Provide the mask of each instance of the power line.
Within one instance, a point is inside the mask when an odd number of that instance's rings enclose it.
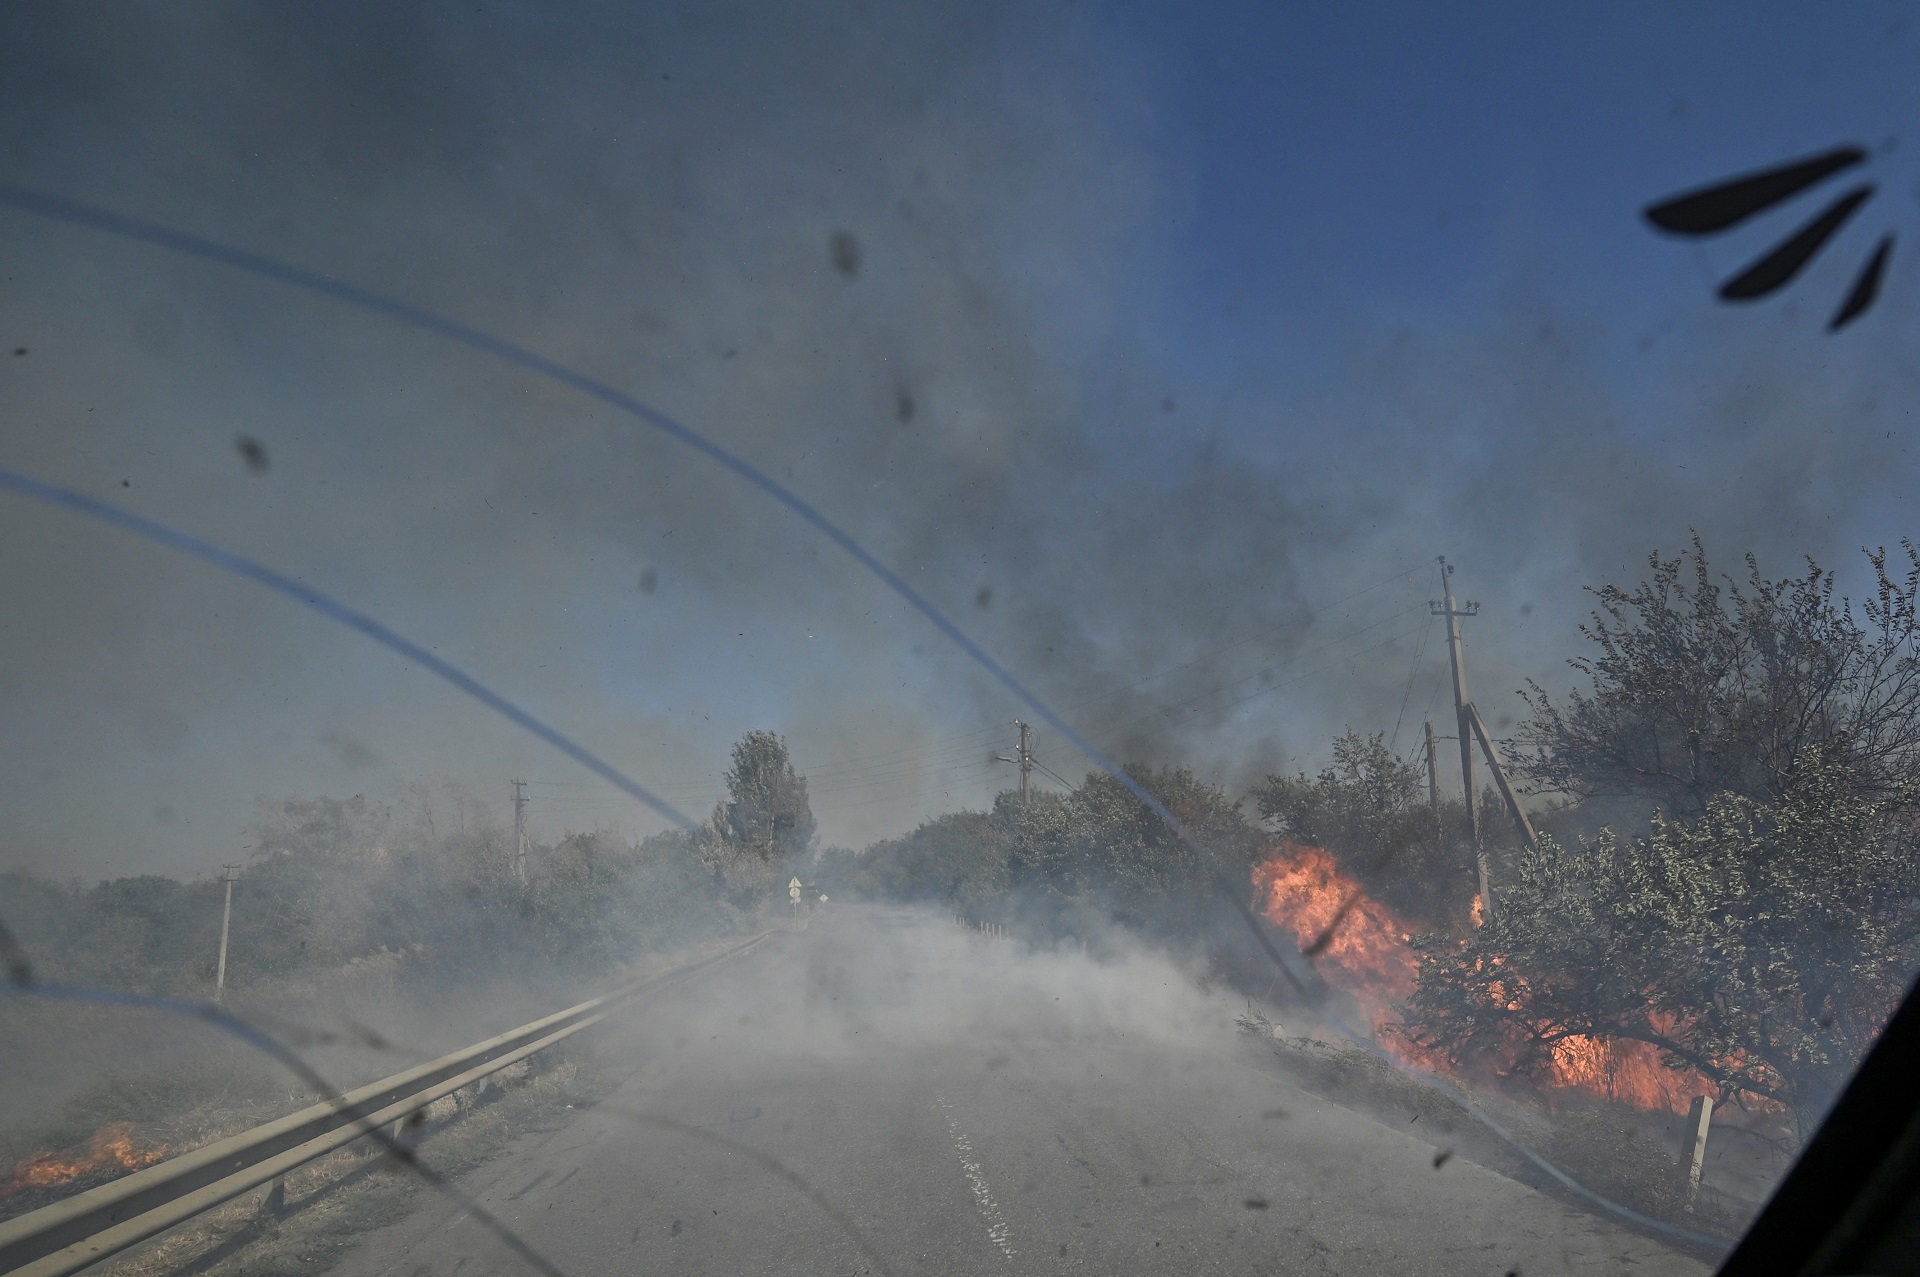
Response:
[[[972,773],[986,774],[994,768],[995,760],[983,759],[972,762],[962,762],[874,777],[849,779],[837,784],[816,788],[809,784],[809,795],[825,798],[870,790],[877,785],[901,784],[905,785],[934,783],[941,779]]]
[[[807,775],[827,775],[842,771],[859,771],[878,762],[900,757],[898,748],[808,766]],[[913,756],[944,751],[966,742],[983,742],[1004,730],[1002,724],[994,723],[948,737],[938,737],[920,747],[920,753]]]
[[[1210,708],[1215,713],[1223,713],[1259,698],[1279,692],[1296,685],[1317,674],[1324,674],[1333,662],[1302,672],[1293,678],[1254,691],[1246,695]],[[1350,660],[1411,636],[1417,631],[1410,629],[1368,646],[1345,654],[1340,660]],[[1189,714],[1199,712],[1200,707],[1194,706],[1193,701],[1170,707],[1157,716],[1168,719],[1177,710],[1184,710]],[[1108,735],[1123,728],[1146,722],[1150,716],[1141,716],[1103,732]]]
[[[900,788],[874,797],[852,802],[837,802],[832,805],[838,810],[849,810],[891,802],[903,802],[918,798],[928,787],[924,785],[917,785],[910,788]],[[1284,690],[1320,673],[1336,662],[1330,662],[1326,665],[1303,671],[1295,677],[1278,684],[1260,689],[1215,708],[1218,712],[1234,708],[1263,696]],[[1413,635],[1421,631],[1410,629],[1390,636],[1368,646],[1345,653],[1338,659],[1350,660]],[[969,771],[982,773],[994,765],[991,759],[950,769],[952,778],[948,783],[963,783],[968,779],[982,779],[983,775],[968,776]],[[1074,791],[1079,787],[1036,760],[1034,764],[1055,780]],[[1191,705],[1189,701],[1183,705],[1176,705],[1163,712],[1162,716]],[[1393,617],[1388,617],[1361,630],[1373,629]],[[858,786],[850,782],[839,789],[839,793]],[[1247,680],[1243,679],[1227,686],[1234,686]],[[1146,722],[1144,717],[1130,722]],[[1430,619],[1424,625],[1430,626]]]
[[[1423,600],[1372,622],[1229,682],[1206,689],[1185,700],[1172,703],[1126,720],[1114,728],[1100,730],[1098,734],[1104,735],[1157,714],[1163,716],[1211,696],[1226,692],[1332,649],[1340,644],[1425,607]],[[933,769],[942,761],[958,763],[979,747],[971,744],[899,758],[867,768],[850,768],[825,776],[812,768],[806,773],[811,784],[817,777],[826,783],[821,792],[829,792],[833,785],[858,785],[874,779],[902,777]],[[1083,706],[1112,698],[1118,692],[1102,694],[1078,703]],[[978,736],[1002,729],[989,727],[968,735]],[[1266,690],[1278,690],[1299,680],[1293,680]],[[1235,700],[1223,709],[1244,702]]]
[[[955,742],[912,754],[899,754],[878,758],[874,762],[861,766],[844,766],[833,769],[806,768],[803,773],[811,779],[829,780],[873,774],[923,764],[954,760],[963,760],[993,748],[992,739],[1004,729],[996,727],[977,733],[977,739],[962,741],[956,738]]]
[[[1229,682],[1201,692],[1185,700],[1162,706],[1148,714],[1138,715],[1121,725],[1144,721],[1153,716],[1167,717],[1175,712],[1197,704],[1207,698],[1269,676],[1278,671],[1313,656],[1329,651],[1343,641],[1357,637],[1424,607],[1424,602],[1383,617],[1367,625],[1308,650]],[[1216,708],[1222,709],[1232,708],[1249,700],[1292,686],[1301,680],[1297,677],[1256,691],[1249,695]],[[1416,631],[1408,630],[1375,644],[1347,653],[1343,660],[1351,658],[1411,635]],[[1305,673],[1324,672],[1324,666]]]
[[[1432,618],[1430,614],[1414,656],[1402,702],[1389,743],[1390,752],[1397,746],[1397,736],[1401,726],[1419,668],[1425,645],[1431,632]]]
[[[833,802],[835,809],[847,810],[889,802],[905,801],[927,791],[927,782],[910,783],[917,778],[939,773],[947,786],[983,778],[977,773],[995,764],[989,759],[938,767],[908,759],[896,765],[842,775],[815,789],[810,775],[810,791],[824,798],[888,781],[909,783],[889,793],[853,802]],[[1347,634],[1237,680],[1146,715],[1141,715],[1099,733],[1106,735],[1155,718],[1164,719],[1185,708],[1191,713],[1200,701],[1329,650],[1344,639],[1350,639],[1426,606],[1424,602],[1376,620]],[[1325,671],[1340,660],[1351,660],[1420,632],[1430,632],[1430,616],[1419,630],[1412,629],[1389,636],[1374,644],[1344,653],[1336,660],[1302,672],[1297,676],[1214,707],[1217,713],[1232,709],[1265,695],[1282,691]],[[1049,768],[1048,775],[1070,789],[1078,788]]]
[[[1033,760],[1033,765],[1050,777],[1070,790],[1077,791],[1078,787],[1035,758]]]
[[[919,798],[928,791],[926,786],[917,786],[911,789],[900,788],[869,798],[852,802],[837,802],[832,804],[835,810],[852,810],[872,806],[911,801]],[[1078,787],[1042,763],[1036,757],[1031,762],[1034,767],[1071,791],[1075,791]],[[988,773],[982,769],[979,775],[973,776],[973,780],[985,779]]]
[[[1276,633],[1280,627],[1265,627],[1261,631],[1182,663],[1133,680],[1117,688],[1062,705],[1061,711],[1082,709],[1116,697],[1132,689],[1218,658]],[[1294,620],[1308,619],[1409,577],[1427,567],[1432,560],[1427,560],[1298,615]],[[808,776],[827,775],[839,770],[864,770],[864,764],[877,759],[884,760],[898,758],[896,750],[879,752],[831,761],[808,769]],[[1000,730],[997,724],[974,729],[947,739],[957,748],[962,743],[989,736]],[[941,741],[928,747],[936,751],[945,751],[949,746]]]
[[[1226,647],[1187,662],[1132,681],[1120,688],[1100,693],[1063,705],[1062,711],[1080,709],[1114,699],[1131,689],[1217,658],[1226,652],[1238,649],[1264,636],[1264,634],[1239,641]],[[1335,607],[1409,576],[1425,567],[1424,563],[1338,599],[1303,614],[1306,618],[1318,615]],[[997,728],[987,727],[952,738],[956,743],[955,750],[939,752],[958,752],[960,742],[992,734]],[[1307,652],[1297,654],[1270,668],[1278,668],[1309,655],[1320,649],[1311,649]],[[1399,613],[1390,614],[1388,619],[1416,609],[1410,607]],[[821,768],[809,770],[809,775],[820,774]],[[1369,626],[1353,633],[1366,632]],[[891,757],[891,755],[876,755],[875,757]],[[1234,682],[1246,681],[1242,679]],[[852,770],[861,770],[856,767]],[[1235,685],[1231,683],[1224,686]]]
[[[804,769],[811,792],[823,796],[868,786],[877,780],[897,779],[970,769],[979,751],[1002,727],[984,726],[931,744],[920,753],[903,755],[896,751],[844,759],[839,762]],[[1209,689],[1156,711],[1163,714],[1305,660],[1417,608],[1416,604],[1242,677]],[[1264,637],[1270,630],[1130,682],[1122,687],[1093,695],[1064,707],[1071,710],[1112,700],[1129,690],[1205,663]],[[1315,608],[1305,616],[1315,616],[1399,581],[1424,568],[1425,563],[1395,574]],[[717,786],[693,781],[684,786],[666,787],[665,792],[682,801],[713,795]],[[572,783],[545,781],[543,785],[590,788]],[[861,759],[876,760],[863,766]]]
[[[901,802],[916,799],[929,791],[932,786],[917,786],[910,789],[895,789],[877,796],[850,802],[842,801],[832,803],[835,810],[852,810],[884,803]],[[970,778],[961,773],[962,780],[973,781],[985,779],[990,773],[985,770],[987,764],[980,764],[981,770]],[[958,787],[959,781],[949,783],[949,788]]]

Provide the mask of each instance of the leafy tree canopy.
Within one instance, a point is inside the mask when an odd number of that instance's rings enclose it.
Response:
[[[1103,773],[1091,773],[1080,787],[1068,794],[999,795],[991,813],[956,813],[930,820],[902,838],[886,840],[835,866],[835,873],[853,889],[902,899],[933,898],[991,913],[1010,905],[1063,915],[1087,906],[1110,911],[1125,921],[1177,928],[1191,922],[1197,908],[1213,896],[1216,877],[1243,885],[1263,840],[1222,788],[1202,782],[1186,767],[1133,767],[1127,772],[1175,813],[1189,833],[1184,841],[1126,787]]]
[[[1854,768],[1807,750],[1799,756],[1795,783],[1771,805],[1732,791],[1714,795],[1693,821],[1657,816],[1650,834],[1626,838],[1610,830],[1570,848],[1543,837],[1537,851],[1521,854],[1497,914],[1463,941],[1425,936],[1410,1031],[1418,1040],[1461,1058],[1492,1058],[1526,1070],[1546,1067],[1555,1044],[1574,1034],[1652,1042],[1675,1066],[1692,1066],[1732,1091],[1776,1099],[1805,1114],[1822,1110],[1894,1007],[1920,953],[1920,876],[1905,795],[1863,795]]]
[[[771,863],[798,858],[810,850],[817,826],[809,804],[806,779],[796,774],[784,739],[769,731],[748,732],[732,749],[732,765],[725,776],[728,798],[716,807],[711,824],[718,836],[732,848]]]
[[[1210,896],[1218,875],[1239,887],[1255,859],[1262,840],[1222,787],[1203,782],[1187,767],[1164,766],[1154,771],[1135,764],[1126,773],[1177,816],[1188,835],[1182,839],[1150,807],[1114,778],[1103,772],[1090,773],[1072,799],[1073,815],[1063,865],[1073,886],[1108,890],[1123,908],[1141,910]]]
[[[1600,605],[1583,631],[1599,651],[1571,664],[1589,677],[1589,687],[1557,703],[1536,683],[1527,694],[1533,715],[1519,732],[1519,766],[1537,789],[1581,798],[1629,798],[1673,816],[1697,816],[1722,792],[1769,803],[1784,796],[1806,775],[1800,763],[1812,750],[1846,773],[1859,792],[1906,799],[1920,764],[1920,626],[1920,551],[1907,542],[1904,575],[1891,573],[1885,553],[1869,553],[1877,588],[1857,619],[1850,601],[1836,596],[1834,576],[1809,560],[1805,575],[1769,581],[1749,554],[1745,584],[1715,578],[1697,537],[1689,553],[1672,559],[1650,557],[1651,577],[1631,590],[1609,585],[1594,590]]]

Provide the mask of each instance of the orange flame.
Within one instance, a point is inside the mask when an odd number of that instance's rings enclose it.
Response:
[[[1385,906],[1371,899],[1326,849],[1287,842],[1279,853],[1257,866],[1252,877],[1267,919],[1292,934],[1305,951],[1321,946],[1316,961],[1327,981],[1353,998],[1370,1019],[1382,1048],[1425,1068],[1444,1069],[1447,1061],[1419,1051],[1398,1034],[1385,1031],[1414,990],[1419,960],[1410,943],[1412,928]],[[1583,1090],[1640,1109],[1686,1112],[1693,1096],[1718,1094],[1714,1084],[1696,1071],[1665,1068],[1658,1048],[1640,1040],[1573,1036],[1554,1044],[1548,1085]],[[1672,1030],[1673,1023],[1656,1016],[1652,1027],[1663,1034]],[[1482,925],[1482,902],[1475,896],[1474,925]]]
[[[1695,1070],[1665,1068],[1659,1049],[1647,1042],[1625,1038],[1597,1038],[1576,1034],[1553,1045],[1550,1085],[1560,1088],[1582,1089],[1645,1111],[1668,1110],[1685,1113],[1695,1096],[1718,1096],[1718,1086]],[[1651,1020],[1656,1031],[1666,1033],[1673,1028],[1672,1017],[1656,1012]]]
[[[166,1156],[169,1146],[163,1145],[141,1148],[133,1139],[131,1122],[110,1124],[94,1135],[89,1152],[83,1157],[67,1157],[47,1152],[37,1153],[18,1164],[5,1188],[0,1190],[1,1199],[28,1189],[58,1186],[108,1170],[133,1171],[152,1165]]]
[[[1318,959],[1331,983],[1353,996],[1364,1008],[1378,1031],[1389,1020],[1394,1007],[1413,993],[1418,962],[1409,944],[1411,929],[1388,908],[1372,900],[1324,848],[1284,843],[1282,852],[1255,868],[1253,883],[1264,899],[1264,912],[1270,921],[1292,933],[1304,950],[1320,944]]]

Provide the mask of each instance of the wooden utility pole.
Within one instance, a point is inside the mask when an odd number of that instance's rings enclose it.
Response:
[[[1437,764],[1435,752],[1435,739],[1430,720],[1424,724],[1425,746],[1425,758],[1429,793],[1430,809],[1437,814],[1439,810],[1439,803],[1437,773]]]
[[[529,845],[526,829],[525,809],[528,800],[524,793],[526,782],[518,779],[510,780],[514,792],[513,803],[515,834],[515,848],[513,865],[516,876],[523,883],[527,881]]]
[[[1491,890],[1489,856],[1481,836],[1473,770],[1473,745],[1477,739],[1494,781],[1523,840],[1529,848],[1537,846],[1536,835],[1506,773],[1506,769],[1484,721],[1467,692],[1463,645],[1459,624],[1460,618],[1477,615],[1478,603],[1468,603],[1464,608],[1456,607],[1451,587],[1452,567],[1440,558],[1444,600],[1432,610],[1447,619],[1466,811],[1466,830],[1474,845],[1482,906],[1487,918],[1494,916],[1495,904]]]
[[[1456,608],[1451,585],[1452,569],[1442,556],[1439,560],[1443,590],[1442,605],[1434,611],[1446,618],[1466,814],[1465,828],[1474,850],[1480,899],[1484,916],[1491,918],[1496,910],[1491,890],[1489,856],[1481,838],[1476,791],[1473,773],[1473,736],[1464,662],[1463,642],[1459,622],[1462,616],[1477,615],[1478,605],[1470,603],[1465,609]]]
[[[225,889],[225,896],[216,972],[215,1004],[222,1003],[224,994],[224,979],[227,962],[233,889],[239,865],[223,865],[222,879]]]
[[[1016,756],[994,755],[997,761],[1017,763],[1020,772],[1019,791],[1020,800],[1024,803],[1029,797],[1031,786],[1031,776],[1034,766],[1033,756],[1030,747],[1030,726],[1019,720],[1014,720],[1014,725],[1019,729],[1019,740]]]
[[[1445,617],[1451,667],[1466,814],[1466,831],[1477,847],[1480,835],[1473,769],[1473,737],[1468,711],[1470,700],[1467,689],[1462,636],[1459,621],[1461,617],[1477,615],[1478,605],[1471,603],[1464,609],[1456,608],[1451,585],[1452,569],[1442,556],[1439,560],[1443,590],[1443,602],[1432,609],[1434,613]]]

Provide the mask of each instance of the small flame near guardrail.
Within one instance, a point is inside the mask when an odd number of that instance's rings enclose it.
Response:
[[[85,1154],[69,1155],[50,1152],[36,1153],[15,1166],[5,1186],[0,1189],[0,1199],[6,1199],[29,1190],[43,1190],[83,1182],[108,1179],[155,1164],[168,1155],[169,1145],[143,1145],[133,1137],[133,1123],[121,1122],[108,1125],[95,1133]]]

